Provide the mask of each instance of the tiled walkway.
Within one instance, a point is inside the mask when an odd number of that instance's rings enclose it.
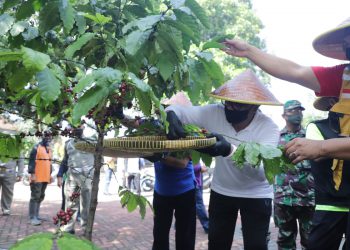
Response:
[[[116,193],[110,196],[106,196],[99,193],[99,202],[95,218],[95,222],[93,236],[93,242],[103,249],[140,250],[147,250],[151,249],[152,243],[152,233],[153,221],[151,212],[148,208],[145,219],[143,221],[138,212],[128,213],[127,210],[122,208],[119,202],[119,198]],[[61,198],[60,188],[53,184],[49,185],[46,192],[46,196],[41,209],[41,215],[50,219],[39,226],[31,226],[28,222],[27,216],[28,212],[28,202],[30,195],[30,190],[28,186],[25,186],[21,183],[16,183],[14,199],[11,216],[0,216],[0,249],[8,249],[12,244],[28,235],[32,234],[36,232],[54,231],[55,227],[52,222],[51,219],[60,208]],[[199,221],[197,221],[196,249],[201,250],[207,249],[207,236],[201,228]],[[232,249],[243,249],[243,243],[239,224],[237,223],[235,237]],[[276,230],[272,221],[270,226],[271,234],[269,249],[277,249],[276,244]],[[174,238],[174,230],[172,227],[171,232],[171,249],[175,249]],[[82,235],[83,233],[80,226],[76,226],[76,235]],[[205,203],[208,204],[209,193],[205,192],[204,197]],[[116,183],[112,182],[111,188],[116,190]],[[144,194],[152,200],[152,193]]]

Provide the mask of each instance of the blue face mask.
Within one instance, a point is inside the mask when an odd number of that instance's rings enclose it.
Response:
[[[287,121],[292,124],[295,125],[300,125],[302,121],[303,116],[301,115],[303,114],[296,114],[292,115],[286,115]]]
[[[250,109],[241,111],[234,110],[230,110],[225,107],[225,115],[228,122],[232,124],[236,124],[241,122],[247,119]]]

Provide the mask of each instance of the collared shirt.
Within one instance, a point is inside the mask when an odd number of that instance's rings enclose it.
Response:
[[[62,177],[68,170],[72,171],[78,174],[80,173],[87,174],[92,174],[92,170],[94,166],[94,156],[93,154],[78,150],[75,147],[75,143],[79,142],[81,140],[77,139],[71,139],[66,142],[65,147],[65,154],[63,159],[61,163],[59,171],[57,175],[58,177]]]
[[[296,170],[281,174],[275,177],[274,192],[274,203],[286,205],[291,206],[315,206],[314,184],[314,180],[311,171],[311,167],[310,162],[306,160],[301,162],[296,165]],[[280,145],[284,145],[295,138],[301,137],[305,137],[305,130],[301,128],[301,129],[295,132],[289,132],[285,127],[280,133]]]

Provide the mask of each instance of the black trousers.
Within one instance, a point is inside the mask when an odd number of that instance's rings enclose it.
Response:
[[[31,198],[29,199],[35,202],[40,203],[44,200],[45,196],[45,191],[48,184],[48,183],[39,182],[35,182],[30,184],[31,194]]]
[[[316,210],[313,217],[311,231],[309,237],[308,246],[307,250],[338,250],[343,236],[346,232],[349,212],[322,211]],[[343,249],[348,249],[344,245]]]
[[[269,225],[272,211],[272,199],[268,198],[244,198],[224,196],[213,191],[211,192],[209,207],[209,250],[230,250],[232,244],[238,212],[239,211],[241,216],[244,247],[245,250],[267,250]]]
[[[176,243],[176,250],[194,250],[195,246],[196,226],[196,217],[195,194],[195,189],[176,196],[162,196],[155,192],[154,193],[153,203],[154,211],[154,225],[153,232],[154,240],[152,250],[169,250],[169,234],[172,223],[173,214],[175,215],[176,227],[175,239]]]

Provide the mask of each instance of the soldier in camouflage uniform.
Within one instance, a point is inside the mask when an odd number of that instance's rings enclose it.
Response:
[[[299,227],[302,249],[306,249],[308,237],[311,227],[311,223],[314,211],[315,202],[314,197],[314,181],[311,172],[311,167],[309,161],[304,161],[296,164],[296,170],[276,176],[274,187],[274,217],[275,223],[279,230],[277,243],[278,245],[278,249],[296,249],[296,240]],[[290,100],[285,103],[284,108],[284,112],[282,116],[286,122],[286,126],[280,133],[280,145],[284,145],[295,138],[300,137],[305,137],[305,130],[302,128],[301,123],[303,116],[302,112],[304,109],[299,101],[295,100]]]

